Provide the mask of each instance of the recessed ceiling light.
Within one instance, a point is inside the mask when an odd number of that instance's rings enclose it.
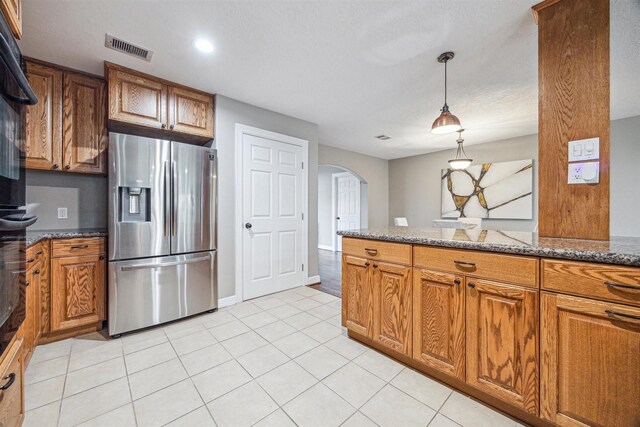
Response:
[[[207,41],[209,40],[199,38],[194,41],[194,47],[200,51],[205,53],[209,53],[213,52],[214,48],[211,42]]]

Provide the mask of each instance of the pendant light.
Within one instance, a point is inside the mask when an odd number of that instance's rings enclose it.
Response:
[[[433,123],[431,133],[436,134],[446,134],[458,131],[463,128],[462,127],[458,118],[454,115],[450,113],[447,103],[447,62],[454,58],[454,52],[444,52],[437,59],[439,63],[444,63],[445,69],[445,83],[444,87],[445,101],[440,115]]]
[[[464,129],[460,129],[457,131],[459,134],[457,141],[457,149],[455,159],[450,160],[448,161],[452,169],[459,170],[466,169],[472,163],[472,159],[469,159],[466,154],[463,147],[463,143],[464,139],[462,139],[461,135]]]

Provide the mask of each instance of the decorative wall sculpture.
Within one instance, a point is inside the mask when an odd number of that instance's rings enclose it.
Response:
[[[457,218],[461,217],[499,219],[533,219],[533,203],[532,199],[533,181],[533,159],[524,160],[473,165],[464,170],[443,169],[441,177],[442,197],[441,212],[442,218]]]

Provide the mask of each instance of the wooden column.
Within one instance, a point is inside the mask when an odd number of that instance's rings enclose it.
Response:
[[[609,177],[610,115],[609,0],[547,0],[532,7],[538,25],[539,75],[539,236],[609,240]],[[600,137],[600,183],[592,185],[585,184],[567,185],[568,163],[568,141]]]

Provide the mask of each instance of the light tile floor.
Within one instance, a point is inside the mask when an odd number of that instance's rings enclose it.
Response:
[[[242,303],[203,315],[110,340],[97,333],[37,347],[25,376],[26,412],[24,426],[179,426],[379,426],[517,426],[516,422],[487,407],[348,338],[340,325],[341,299],[306,287],[302,287]]]

